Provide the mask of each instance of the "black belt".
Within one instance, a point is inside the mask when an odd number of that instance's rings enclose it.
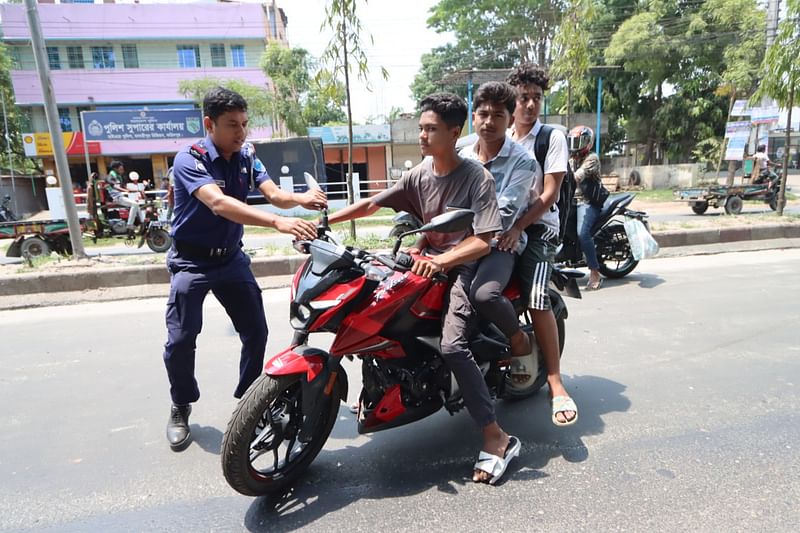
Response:
[[[223,258],[233,254],[241,248],[241,242],[239,246],[220,248],[211,248],[199,246],[185,241],[175,241],[174,244],[176,250],[183,256],[204,259],[214,259]]]

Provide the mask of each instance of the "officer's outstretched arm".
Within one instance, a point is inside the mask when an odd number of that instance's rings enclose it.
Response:
[[[194,192],[194,196],[210,209],[215,215],[220,216],[236,223],[274,228],[281,232],[293,235],[296,239],[316,239],[317,229],[313,222],[297,218],[285,217],[259,210],[223,193],[221,189],[215,184],[208,184],[200,187]]]

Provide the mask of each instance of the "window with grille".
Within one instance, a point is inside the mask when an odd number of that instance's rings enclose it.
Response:
[[[227,67],[226,62],[225,49],[224,44],[211,44],[210,48],[212,67]]]
[[[232,67],[244,67],[246,66],[244,45],[231,45]]]
[[[181,45],[177,47],[178,59],[178,65],[182,68],[198,68],[201,66],[199,49],[199,45]]]
[[[98,47],[92,47],[92,56],[93,68],[98,69],[108,69],[115,68],[115,56],[112,46],[100,46]]]
[[[136,45],[132,44],[128,45],[122,45],[122,49],[123,63],[124,68],[139,68],[138,51]]]
[[[60,56],[58,47],[46,47],[48,59],[49,66],[50,70],[57,70],[61,69]]]
[[[85,68],[82,46],[68,46],[67,49],[68,58],[68,62],[69,68],[74,69],[81,69]]]
[[[21,51],[20,47],[14,46],[10,46],[9,48],[11,59],[12,65],[12,69],[17,70],[21,70],[23,64]]]

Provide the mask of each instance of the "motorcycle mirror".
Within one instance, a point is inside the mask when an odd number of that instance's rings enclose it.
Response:
[[[304,177],[306,184],[309,189],[320,190],[322,189],[316,179],[308,172],[304,172]]]
[[[323,239],[329,227],[328,216],[328,209],[326,208],[321,209],[322,215],[321,221],[317,229],[318,237]],[[308,188],[311,190],[322,190],[322,188],[314,177],[309,172],[304,172],[304,179]]]
[[[455,209],[432,218],[430,222],[416,229],[403,233],[397,237],[393,250],[392,256],[395,257],[399,250],[403,238],[416,233],[428,231],[435,231],[443,233],[449,233],[463,231],[471,227],[475,215],[473,211],[466,209]]]

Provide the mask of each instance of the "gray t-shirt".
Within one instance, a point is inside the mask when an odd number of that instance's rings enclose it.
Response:
[[[450,208],[463,208],[472,210],[475,214],[472,230],[456,233],[427,232],[426,235],[432,255],[445,252],[469,236],[502,230],[495,190],[495,182],[491,174],[478,163],[466,159],[452,172],[444,176],[436,176],[433,172],[433,159],[428,157],[402,177],[390,188],[372,198],[373,202],[383,207],[389,207],[397,211],[406,211],[418,217],[424,223],[428,223],[434,217],[445,212]]]

